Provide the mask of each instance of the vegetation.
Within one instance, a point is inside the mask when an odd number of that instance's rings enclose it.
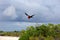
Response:
[[[20,32],[19,31],[15,31],[9,32],[0,31],[0,36],[20,36]]]
[[[34,26],[36,27],[32,26],[28,27],[26,30],[22,30],[21,33],[19,40],[60,40],[60,24],[41,24],[43,25]]]
[[[0,36],[18,36],[19,37],[20,36],[19,40],[60,40],[60,24],[41,24],[43,25],[38,25],[27,27],[27,29],[25,30],[20,31],[16,31],[8,32],[0,31]]]

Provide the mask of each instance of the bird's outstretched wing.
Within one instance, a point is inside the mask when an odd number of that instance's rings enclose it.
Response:
[[[26,16],[30,16],[26,13],[25,14]]]
[[[30,16],[33,17],[35,15]]]
[[[34,16],[33,14],[32,17]]]

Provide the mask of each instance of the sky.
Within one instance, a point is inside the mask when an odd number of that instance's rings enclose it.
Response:
[[[26,22],[0,22],[0,31],[17,31],[26,30],[27,27],[36,25],[36,23],[32,23]]]
[[[0,0],[0,30],[11,30],[15,29],[13,30],[19,30],[24,29],[27,27],[25,26],[35,25],[37,23],[60,23],[60,0]],[[30,15],[36,15],[32,18],[30,19],[29,20],[25,14],[25,12]],[[8,25],[7,26],[7,24],[8,24]],[[18,25],[17,26],[17,24],[18,24]],[[5,28],[6,29],[4,29],[4,28]]]

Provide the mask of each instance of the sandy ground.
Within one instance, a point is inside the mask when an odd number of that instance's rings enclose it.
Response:
[[[16,37],[4,36],[0,36],[0,40],[18,40],[19,38],[20,37]]]

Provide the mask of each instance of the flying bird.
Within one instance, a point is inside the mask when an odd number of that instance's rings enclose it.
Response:
[[[28,18],[29,19],[33,17],[35,15],[31,15],[31,16],[26,13],[25,14]]]

